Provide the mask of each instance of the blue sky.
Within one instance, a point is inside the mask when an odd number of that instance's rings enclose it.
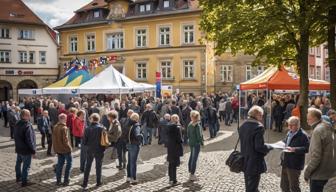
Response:
[[[92,0],[21,0],[32,10],[47,24],[51,27],[55,27],[60,25],[67,21],[69,19],[74,15],[74,11],[85,5],[91,1]]]

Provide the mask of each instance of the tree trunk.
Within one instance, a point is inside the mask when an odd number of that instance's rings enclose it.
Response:
[[[309,41],[309,34],[308,30],[302,30],[300,34],[301,34],[300,43],[300,49],[298,52],[298,67],[300,75],[300,96],[299,101],[300,115],[300,119],[301,127],[304,129],[308,129],[309,127],[307,123],[307,119],[308,99],[309,84],[308,71],[308,61]]]
[[[334,6],[329,9],[328,18],[328,61],[330,72],[330,84],[332,85],[336,85],[336,59],[335,40],[335,35],[336,15],[336,6]],[[336,109],[336,86],[330,86],[330,97],[331,105],[333,109]]]

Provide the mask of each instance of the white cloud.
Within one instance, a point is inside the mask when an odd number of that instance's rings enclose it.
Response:
[[[74,15],[74,11],[80,8],[91,1],[92,0],[23,0],[26,4],[29,7],[46,23],[52,27],[55,27],[60,25],[64,23]]]

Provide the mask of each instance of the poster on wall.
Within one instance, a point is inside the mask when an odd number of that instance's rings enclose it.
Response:
[[[162,96],[161,91],[161,73],[160,72],[156,72],[156,96],[157,98],[161,98],[161,94]]]

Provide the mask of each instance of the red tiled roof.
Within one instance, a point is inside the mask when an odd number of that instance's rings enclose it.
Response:
[[[104,1],[106,0],[94,0],[92,1],[86,5],[79,9],[75,11],[76,13],[89,10],[97,8],[103,8],[109,5]]]
[[[29,24],[38,25],[44,26],[48,33],[56,43],[57,42],[56,37],[56,32],[53,30],[38,17],[27,5],[20,0],[1,0],[0,13],[0,22],[11,23]]]
[[[21,0],[1,0],[0,13],[0,20],[1,22],[20,23],[28,24],[45,25],[45,24],[38,16],[34,14],[34,12],[29,9]]]

